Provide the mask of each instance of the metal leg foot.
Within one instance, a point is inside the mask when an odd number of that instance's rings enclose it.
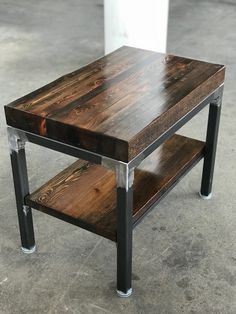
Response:
[[[129,297],[132,293],[132,288],[131,288],[126,292],[128,293],[121,292],[123,291],[116,290],[119,297],[125,298]]]
[[[21,248],[23,252],[23,253],[27,254],[31,254],[35,252],[36,250],[36,246],[32,247],[31,249],[29,249],[22,247]]]
[[[199,196],[204,200],[208,200],[212,198],[212,193],[210,193],[210,194],[206,196],[207,195],[202,195],[201,192],[199,192]]]

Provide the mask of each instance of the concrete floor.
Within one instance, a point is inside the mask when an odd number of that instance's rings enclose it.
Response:
[[[134,231],[133,272],[133,296],[128,299],[119,299],[115,293],[116,261],[116,249],[114,244],[90,233],[40,213],[34,212],[35,231],[37,244],[37,253],[28,256],[21,253],[5,127],[3,108],[0,117],[0,271],[0,313],[140,313],[236,314],[236,237],[235,184],[236,180],[235,161],[235,108],[236,91],[235,87],[236,71],[236,1],[206,1],[180,0],[170,2],[169,38],[168,52],[228,65],[214,186],[214,195],[212,201],[202,201],[197,194],[200,184],[202,163],[197,166]],[[84,0],[54,1],[50,0],[32,1],[0,0],[0,84],[1,106],[94,59],[103,54],[103,13],[102,0]],[[33,190],[71,162],[72,158],[28,144],[27,148],[30,184]],[[189,124],[181,131],[189,136],[204,138],[207,111],[205,110]]]

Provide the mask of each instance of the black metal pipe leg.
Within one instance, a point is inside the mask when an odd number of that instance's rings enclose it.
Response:
[[[212,195],[212,186],[214,170],[216,151],[217,146],[218,134],[220,119],[221,107],[222,99],[222,95],[221,93],[214,102],[210,103],[209,112],[207,132],[206,141],[205,154],[203,168],[201,187],[200,196],[204,199],[210,199]]]
[[[132,287],[131,283],[132,279],[132,222],[133,200],[133,169],[130,173],[129,170],[121,170],[117,178],[117,185],[118,183],[117,192],[117,292],[120,297],[127,297],[131,295],[132,291]]]
[[[26,160],[24,146],[25,142],[22,139],[18,137],[16,129],[9,128],[8,131],[10,148],[10,152],[12,169],[15,192],[16,202],[18,217],[20,233],[21,238],[22,250],[25,253],[33,253],[35,250],[35,242],[33,224],[31,208],[25,205],[25,196],[29,194],[29,189]]]

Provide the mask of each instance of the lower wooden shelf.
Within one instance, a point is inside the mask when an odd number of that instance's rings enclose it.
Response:
[[[114,172],[99,165],[92,164],[86,161],[78,160],[53,178],[36,191],[26,197],[26,204],[31,207],[100,235],[113,241],[116,241],[116,181]],[[200,141],[178,135],[174,135],[143,161],[135,171],[134,180],[133,223],[135,226],[151,207],[167,193],[176,183],[185,174],[203,157],[205,143]]]

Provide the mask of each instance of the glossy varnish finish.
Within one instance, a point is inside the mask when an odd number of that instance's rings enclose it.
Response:
[[[26,204],[32,207],[67,221],[110,239],[116,242],[116,181],[114,172],[99,165],[92,164],[85,161],[77,161],[26,198]],[[181,176],[185,173],[198,161],[204,156],[204,143],[178,135],[175,135],[145,159],[135,171],[134,184],[133,219],[134,224],[145,214],[150,207],[168,191]]]
[[[10,104],[5,107],[7,123],[12,126],[53,139],[126,162],[131,160],[180,119],[223,83],[225,68],[222,66],[176,56],[159,54],[154,52],[128,47],[122,47],[113,53],[98,60],[73,73],[66,75],[46,86]]]

